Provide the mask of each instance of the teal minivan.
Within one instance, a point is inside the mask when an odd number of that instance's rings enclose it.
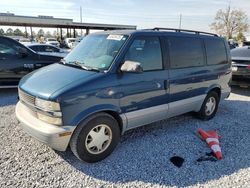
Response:
[[[131,31],[127,30],[119,31],[107,31],[88,35],[60,62],[37,70],[24,77],[19,84],[19,101],[16,107],[16,115],[25,131],[33,137],[59,151],[65,151],[69,145],[75,155],[82,161],[91,162],[99,161],[107,157],[115,148],[121,136],[125,131],[154,122],[189,112],[196,112],[197,116],[205,121],[215,117],[220,100],[229,96],[230,92],[229,83],[232,75],[231,66],[231,59],[228,45],[226,41],[214,34],[187,30],[156,28],[155,29]]]

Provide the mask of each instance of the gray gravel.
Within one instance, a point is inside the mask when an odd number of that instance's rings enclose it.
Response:
[[[166,120],[130,131],[123,136],[121,142],[112,155],[103,161],[95,164],[88,164],[79,162],[73,155],[69,149],[67,152],[57,152],[33,139],[24,132],[19,126],[14,114],[14,109],[16,101],[16,90],[0,90],[0,188],[9,187],[157,187],[172,186],[181,187],[185,186],[200,187],[250,187],[250,116],[250,90],[237,88],[233,88],[233,92],[228,100],[222,102],[217,115],[214,119],[207,122],[201,121],[194,118],[189,114],[184,115]],[[221,139],[222,149],[225,159],[220,161],[208,161],[196,162],[198,158],[205,156],[206,152],[210,152],[205,143],[200,140],[195,132],[200,127],[207,130],[216,129],[222,137]],[[185,161],[179,169],[168,160],[175,155],[183,157]]]

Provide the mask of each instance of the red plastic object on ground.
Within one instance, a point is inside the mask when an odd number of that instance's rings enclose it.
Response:
[[[206,142],[213,152],[215,154],[216,158],[220,160],[223,159],[220,145],[219,144],[219,136],[216,131],[207,131],[207,132],[201,129],[198,129],[198,132],[201,136]]]

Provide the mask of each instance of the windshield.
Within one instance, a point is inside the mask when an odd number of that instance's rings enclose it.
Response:
[[[75,64],[81,65],[85,67],[101,70],[107,70],[116,56],[121,47],[124,43],[126,40],[128,36],[120,35],[97,34],[94,34],[83,38],[83,40],[73,49],[71,53],[67,55],[64,59],[66,63]]]

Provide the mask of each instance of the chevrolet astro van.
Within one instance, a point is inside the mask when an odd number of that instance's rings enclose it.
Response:
[[[38,140],[59,151],[65,151],[69,145],[73,152],[80,160],[88,162],[97,162],[107,157],[115,148],[121,136],[125,131],[154,122],[189,112],[196,112],[197,116],[205,121],[215,117],[220,100],[229,96],[230,92],[229,83],[232,75],[231,66],[231,59],[228,45],[226,41],[214,34],[196,31],[160,28],[143,30],[135,30],[107,31],[91,34],[85,37],[62,61],[37,70],[25,76],[19,83],[19,101],[16,107],[16,115],[25,131]]]

